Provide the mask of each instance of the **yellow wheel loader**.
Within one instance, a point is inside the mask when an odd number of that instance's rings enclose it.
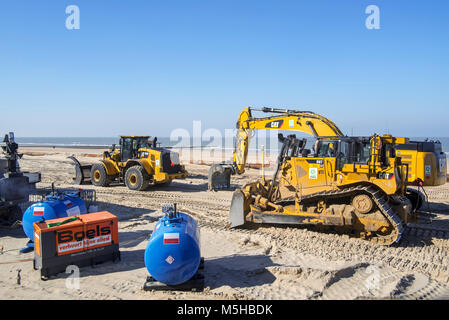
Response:
[[[157,147],[157,139],[151,140],[149,136],[121,136],[119,149],[114,144],[109,151],[104,151],[102,162],[92,165],[83,165],[74,157],[68,157],[75,162],[76,175],[74,179],[74,184],[80,184],[91,183],[97,186],[107,187],[113,181],[124,182],[127,187],[132,190],[144,190],[148,187],[150,183],[163,186],[170,184],[173,179],[185,178],[188,174],[184,166],[180,164],[178,153],[163,148]]]
[[[306,139],[298,140],[293,134],[287,137],[279,136],[282,146],[274,176],[268,180],[263,177],[258,181],[244,186],[234,192],[230,212],[231,227],[242,226],[248,222],[330,226],[369,240],[388,245],[399,240],[404,226],[412,217],[416,193],[406,188],[411,183],[408,179],[410,167],[416,163],[404,164],[396,149],[397,145],[407,145],[410,139],[394,137],[390,135],[365,137],[345,137],[333,122],[312,112],[264,108],[260,110],[247,108],[240,115],[237,125],[239,129],[233,162],[212,165],[209,174],[210,189],[216,184],[227,187],[230,174],[240,174],[244,172],[251,129],[273,129],[305,132],[314,135],[316,139],[313,151],[305,148]],[[252,116],[252,109],[271,114],[267,117],[257,118]]]

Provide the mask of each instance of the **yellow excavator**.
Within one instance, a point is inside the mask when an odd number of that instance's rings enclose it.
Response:
[[[404,226],[411,218],[415,208],[419,205],[420,193],[406,187],[412,183],[409,179],[410,168],[417,162],[403,163],[402,158],[397,155],[397,146],[410,144],[410,139],[388,135],[365,137],[346,137],[331,120],[312,112],[268,108],[258,109],[246,108],[241,112],[237,125],[238,130],[233,162],[216,164],[211,167],[209,174],[209,186],[212,190],[218,187],[229,187],[230,174],[240,174],[244,172],[248,152],[249,142],[253,129],[270,129],[304,132],[313,135],[316,139],[313,152],[305,147],[307,139],[297,139],[295,135],[278,136],[282,145],[274,175],[271,179],[263,178],[234,191],[230,212],[230,227],[242,226],[248,222],[331,226],[368,240],[388,245],[399,240]],[[261,111],[270,115],[263,117],[253,117],[252,111]],[[438,177],[446,174],[446,167],[436,167]]]

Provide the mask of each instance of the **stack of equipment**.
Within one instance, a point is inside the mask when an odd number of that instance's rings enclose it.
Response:
[[[30,193],[34,192],[36,183],[41,182],[41,177],[40,173],[27,172],[23,172],[20,170],[18,161],[23,155],[18,153],[18,145],[14,139],[14,134],[11,132],[4,137],[3,141],[0,145],[3,157],[0,160],[0,224],[2,225],[11,226],[22,219],[22,211],[19,205],[28,201]]]

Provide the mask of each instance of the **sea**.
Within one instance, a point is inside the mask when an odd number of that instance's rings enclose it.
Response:
[[[15,139],[19,146],[52,147],[83,148],[91,149],[98,148],[106,148],[119,143],[119,137],[17,137],[16,135]],[[218,139],[213,139],[187,138],[187,139],[164,137],[158,137],[157,140],[161,147],[176,148],[186,148],[217,149],[222,148],[225,150],[233,149],[235,142],[235,137]],[[251,139],[249,151],[254,151],[259,150],[263,144],[266,152],[270,152],[277,153],[281,146],[277,140],[277,136],[257,135]],[[427,139],[441,142],[443,151],[449,156],[449,137],[411,137],[410,140],[422,141]],[[312,137],[308,136],[298,136],[298,138],[307,138],[307,148],[311,148],[316,140]]]

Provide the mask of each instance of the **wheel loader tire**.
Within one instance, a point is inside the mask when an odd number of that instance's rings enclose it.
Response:
[[[91,173],[91,181],[93,185],[97,186],[108,187],[111,181],[111,178],[107,175],[105,167],[101,163],[97,163],[92,166]]]
[[[141,191],[147,189],[149,184],[150,180],[145,170],[142,166],[137,165],[130,168],[126,171],[125,178],[125,183],[128,188],[132,190],[133,190]]]

